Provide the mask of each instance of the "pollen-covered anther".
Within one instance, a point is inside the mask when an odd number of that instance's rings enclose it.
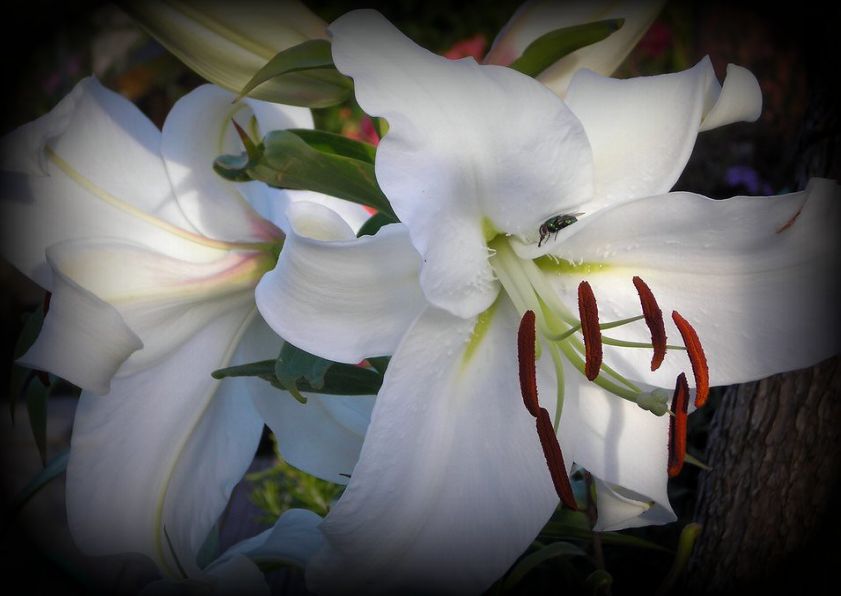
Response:
[[[651,364],[651,371],[657,370],[665,358],[667,346],[667,339],[662,312],[648,285],[638,276],[633,276],[633,282],[639,296],[645,322],[649,329],[651,337],[653,349],[653,354]]]
[[[696,387],[695,406],[700,408],[706,403],[709,393],[709,371],[706,356],[696,331],[689,322],[680,315],[677,311],[673,311],[672,316],[673,320],[681,335],[689,357],[695,380]]]
[[[534,311],[527,310],[522,317],[518,331],[518,351],[519,377],[522,396],[526,408],[532,416],[537,417],[539,408],[536,377],[536,343],[536,320]]]
[[[668,473],[670,477],[677,476],[681,470],[683,465],[686,451],[687,417],[689,389],[685,374],[681,373],[677,379],[672,404],[672,411],[674,415],[670,418],[669,439]]]
[[[567,475],[562,453],[551,419],[547,410],[539,407],[536,423],[537,431],[554,487],[563,505],[571,510],[577,510],[577,506],[569,479]]]
[[[595,380],[599,373],[602,362],[602,339],[599,321],[597,304],[591,287],[587,281],[582,281],[578,288],[578,295],[579,315],[585,347],[585,374],[589,381]]]

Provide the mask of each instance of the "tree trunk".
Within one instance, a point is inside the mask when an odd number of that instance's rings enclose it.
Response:
[[[695,518],[704,526],[689,564],[686,582],[691,594],[741,594],[761,591],[766,594],[836,593],[841,547],[841,516],[837,507],[841,489],[841,358],[835,357],[809,369],[778,375],[762,381],[729,388],[713,418],[705,461],[714,468],[700,475]],[[797,149],[798,159],[792,176],[798,188],[804,188],[809,176],[821,176],[841,180],[839,118],[838,55],[831,26],[838,20],[816,13],[802,17],[806,68],[810,85],[810,102]]]
[[[775,376],[761,381],[728,388],[710,430],[707,459],[714,469],[701,475],[695,518],[704,525],[688,570],[688,581],[692,593],[744,593],[746,589],[761,589],[766,593],[802,594],[806,585],[812,588],[829,587],[829,578],[837,573],[829,560],[833,553],[823,550],[821,544],[838,525],[839,517],[833,508],[841,476],[841,358],[833,358],[813,368]]]

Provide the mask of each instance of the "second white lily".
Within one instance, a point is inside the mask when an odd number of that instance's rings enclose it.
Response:
[[[233,94],[209,85],[197,89],[176,103],[161,132],[127,100],[104,88],[94,79],[86,79],[50,113],[3,138],[2,158],[3,255],[53,295],[40,337],[20,362],[64,377],[83,388],[75,418],[67,476],[68,523],[81,550],[92,555],[138,552],[150,556],[170,578],[198,575],[196,554],[252,460],[265,422],[275,431],[281,451],[290,463],[330,481],[344,483],[356,460],[373,398],[312,398],[305,406],[259,379],[212,379],[211,373],[218,368],[277,357],[282,342],[255,311],[254,287],[276,260],[288,225],[283,214],[290,200],[331,201],[309,193],[283,193],[256,183],[236,186],[216,176],[211,167],[216,156],[243,148],[230,123],[233,118],[253,132],[313,126],[308,110],[252,101],[232,105]],[[323,238],[354,236],[351,226],[342,219],[333,230],[309,228],[309,232]],[[332,200],[356,227],[368,216],[362,207]]]

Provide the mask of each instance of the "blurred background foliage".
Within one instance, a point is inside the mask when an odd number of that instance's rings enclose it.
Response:
[[[792,190],[800,129],[806,112],[809,86],[803,66],[804,44],[808,42],[810,19],[817,18],[809,3],[796,13],[767,3],[694,2],[680,1],[669,4],[615,76],[628,77],[684,70],[708,54],[721,79],[729,61],[749,68],[759,79],[765,103],[761,119],[755,124],[740,123],[700,135],[693,156],[676,188],[720,198],[741,194],[773,194]],[[97,2],[60,3],[39,0],[13,5],[3,23],[4,90],[0,115],[0,135],[47,112],[82,78],[93,73],[106,85],[132,100],[160,127],[173,103],[203,81],[136,27],[132,21],[113,6]],[[511,0],[490,3],[476,0],[458,3],[411,0],[379,0],[363,4],[380,10],[404,32],[425,47],[452,58],[483,55],[519,3]],[[654,593],[671,564],[680,531],[692,518],[698,469],[687,465],[681,475],[670,483],[670,496],[680,521],[669,526],[630,530],[625,533],[666,547],[667,551],[604,544],[604,565],[612,577],[613,594]],[[271,437],[265,437],[260,455],[275,464],[254,471],[245,479],[255,525],[268,526],[285,508],[303,506],[324,514],[341,488],[310,477],[281,462]],[[2,332],[0,386],[8,387],[13,345],[20,331],[22,316],[42,301],[42,293],[5,263],[0,263]],[[561,557],[540,565],[513,589],[516,594],[543,591],[560,577],[591,577],[593,566],[576,558]],[[370,122],[353,102],[316,112],[318,126],[372,143],[378,139]],[[703,460],[708,425],[722,391],[714,390],[710,405],[690,418],[689,452]],[[338,0],[314,0],[306,4],[328,22],[356,5]],[[606,593],[597,576],[590,584],[580,583],[581,593]]]

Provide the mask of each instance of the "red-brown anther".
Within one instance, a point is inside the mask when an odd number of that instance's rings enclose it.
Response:
[[[709,370],[705,354],[695,329],[677,311],[673,311],[672,317],[681,335],[689,357],[695,380],[696,386],[695,406],[700,408],[706,403],[709,393]]]
[[[581,322],[581,329],[585,346],[585,375],[591,382],[598,376],[602,362],[602,340],[600,331],[597,304],[592,289],[587,281],[582,281],[578,288],[579,317]]]
[[[547,410],[539,407],[536,423],[537,431],[547,464],[556,492],[564,506],[573,510],[578,510],[564,462],[560,446]]]
[[[668,471],[670,477],[677,476],[683,466],[686,450],[687,415],[689,390],[685,375],[681,373],[677,379],[671,408],[675,416],[670,417]]]
[[[666,353],[667,340],[662,312],[657,303],[648,285],[638,276],[633,276],[633,282],[638,292],[645,321],[650,331],[653,349],[653,354],[651,364],[651,371],[657,370],[664,360]]]
[[[536,378],[536,352],[535,341],[536,337],[535,312],[528,310],[523,314],[518,332],[518,353],[520,388],[526,409],[537,418],[539,407]]]

